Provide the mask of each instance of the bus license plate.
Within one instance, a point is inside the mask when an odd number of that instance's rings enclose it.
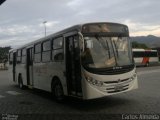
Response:
[[[122,85],[118,85],[116,86],[115,87],[115,91],[119,91],[123,90],[123,86]]]

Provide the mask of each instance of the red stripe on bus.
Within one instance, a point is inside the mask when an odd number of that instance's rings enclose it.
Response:
[[[142,63],[145,64],[148,62],[149,62],[149,57],[143,57]]]

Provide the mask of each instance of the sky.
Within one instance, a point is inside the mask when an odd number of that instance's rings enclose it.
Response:
[[[0,7],[0,46],[10,46],[15,47],[35,40],[39,38],[44,37],[44,26],[43,22],[47,20],[46,27],[47,35],[57,32],[65,28],[78,24],[92,22],[113,22],[120,23],[128,25],[130,32],[130,36],[141,36],[154,35],[160,37],[160,0],[6,0]]]

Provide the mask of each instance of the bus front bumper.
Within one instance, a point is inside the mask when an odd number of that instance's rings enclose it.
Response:
[[[115,84],[109,85],[105,85],[101,87],[90,84],[88,81],[84,80],[83,79],[83,83],[82,83],[84,87],[83,86],[83,91],[86,91],[84,92],[83,93],[83,99],[85,100],[90,99],[94,99],[103,97],[116,94],[127,92],[131,90],[137,89],[138,87],[138,83],[137,76],[135,79],[127,83],[122,83],[121,86],[127,86],[123,88],[118,89],[120,90],[116,89],[119,88],[116,86],[119,86]]]

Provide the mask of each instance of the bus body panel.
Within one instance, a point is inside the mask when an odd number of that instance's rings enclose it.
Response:
[[[132,49],[133,53],[133,55],[135,63],[137,66],[142,65],[151,64],[155,64],[159,63],[159,60],[157,50],[152,50],[138,49]]]
[[[66,82],[63,71],[64,71],[64,63],[63,61],[61,62],[56,62],[42,63],[38,63],[34,64],[33,70],[34,72],[33,71],[34,84],[34,88],[36,88],[41,89],[46,91],[51,92],[51,84],[54,77],[60,78],[58,79],[60,80],[63,87],[64,91],[67,91],[66,88],[67,90],[66,86]],[[63,93],[66,95],[67,95],[67,92]]]
[[[131,90],[139,88],[138,87],[138,83],[137,76],[133,79],[135,80],[130,81],[129,79],[135,74],[135,69],[131,71],[123,74],[115,75],[99,75],[90,73],[86,71],[84,72],[87,74],[93,78],[93,79],[98,80],[103,82],[103,86],[101,86],[101,87],[90,84],[85,78],[83,75],[83,82],[82,80],[83,87],[83,91],[86,91],[84,92],[83,93],[83,99],[91,99],[98,98],[110,95],[114,95],[114,94],[126,92]],[[118,85],[124,86],[128,85],[127,89],[125,90],[114,92],[116,88],[114,87],[120,86]],[[127,81],[116,83],[106,84],[105,82],[111,81],[124,80],[124,79],[128,79]]]
[[[155,62],[159,62],[159,61],[158,57],[150,57],[150,61]]]
[[[158,57],[149,57],[148,61],[149,60],[148,62],[151,63],[155,63],[159,62],[159,61]],[[134,58],[135,63],[138,64],[147,64],[144,62],[143,61],[144,58]]]

